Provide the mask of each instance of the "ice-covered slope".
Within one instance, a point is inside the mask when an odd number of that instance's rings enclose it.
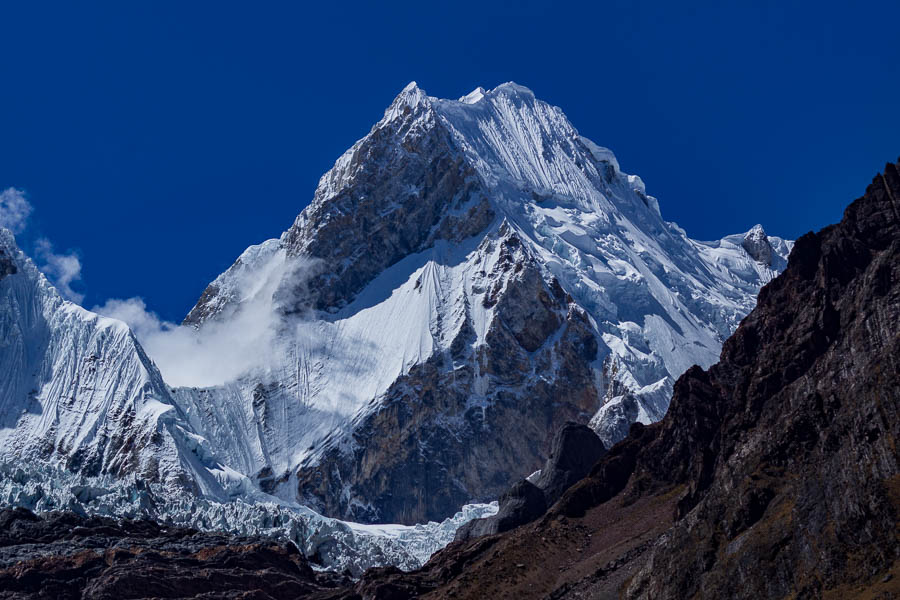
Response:
[[[720,346],[754,304],[757,291],[784,267],[789,245],[774,237],[771,243],[759,225],[746,234],[761,248],[754,256],[746,251],[740,235],[709,244],[694,242],[677,225],[663,221],[657,200],[647,194],[641,178],[622,173],[612,152],[579,135],[559,109],[536,100],[530,90],[510,82],[490,92],[464,97],[461,102],[436,101],[437,110],[469,160],[488,184],[498,209],[527,241],[548,273],[556,277],[578,305],[588,313],[602,341],[600,354],[604,360],[599,384],[605,391],[605,403],[592,422],[608,445],[624,436],[630,421],[652,422],[662,418],[668,403],[673,379],[693,364],[708,365],[717,359]]]
[[[106,475],[90,476],[54,468],[43,463],[21,464],[0,463],[0,507],[14,506],[27,508],[36,512],[63,511],[130,519],[150,519],[164,524],[179,525],[206,531],[272,536],[291,541],[318,567],[359,576],[366,568],[391,565],[407,570],[419,567],[435,552],[453,540],[456,530],[469,520],[494,514],[497,509],[496,503],[468,505],[447,519],[413,526],[395,525],[365,525],[326,518],[302,506],[291,506],[251,494],[224,503],[197,496],[182,489],[171,489],[157,483],[149,483],[134,474],[117,477]]]
[[[0,281],[0,396],[0,455],[4,460],[24,463],[41,462],[88,474],[137,474],[146,481],[181,486],[217,498],[226,494],[222,482],[216,479],[215,464],[206,460],[200,439],[184,427],[161,376],[124,323],[97,315],[63,299],[18,247],[10,231],[0,228],[0,261],[3,265]]]
[[[207,289],[185,321],[201,329],[236,319],[266,291],[275,320],[272,358],[233,380],[211,388],[176,389],[175,396],[194,428],[221,450],[226,463],[281,498],[303,501],[331,515],[354,519],[413,522],[450,515],[467,500],[491,498],[542,463],[550,434],[566,420],[590,421],[607,445],[623,437],[631,421],[658,421],[666,410],[673,379],[691,365],[714,363],[722,343],[753,306],[757,291],[782,268],[791,243],[768,236],[759,228],[714,242],[697,242],[662,217],[659,206],[638,177],[623,173],[612,153],[579,135],[560,110],[536,99],[528,89],[509,83],[489,91],[479,89],[457,101],[430,98],[413,83],[403,90],[367,136],[352,146],[321,179],[312,202],[280,238],[249,249]]]
[[[261,492],[253,482],[219,458],[235,455],[228,440],[216,439],[217,449],[191,425],[192,417],[176,403],[158,371],[125,323],[97,315],[65,300],[18,248],[10,231],[0,228],[0,491],[0,506],[22,506],[39,511],[60,510],[134,518],[143,517],[210,530],[271,534],[289,538],[319,565],[358,574],[368,567],[389,564],[411,569],[451,540],[460,523],[496,510],[488,505],[468,506],[450,519],[417,527],[387,526],[377,528],[329,519],[295,503],[280,502]]]

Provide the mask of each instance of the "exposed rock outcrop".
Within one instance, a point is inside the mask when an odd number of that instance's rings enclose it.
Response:
[[[742,246],[754,260],[765,265],[771,265],[774,252],[772,247],[764,230],[761,225],[756,225],[747,232],[742,241]]]
[[[650,426],[633,425],[628,437],[613,448],[537,522],[503,534],[450,545],[414,574],[371,572],[347,597],[377,598],[390,589],[393,598],[547,598],[891,598],[900,595],[900,459],[897,448],[900,415],[900,165],[888,164],[862,197],[848,207],[840,224],[803,236],[794,247],[787,270],[761,291],[758,305],[726,343],[719,363],[706,370],[691,367],[678,381],[665,420]]]
[[[577,423],[567,423],[554,437],[551,447],[550,455],[535,483],[544,493],[549,505],[553,504],[566,490],[585,476],[606,451],[602,442],[595,432],[588,427]]]
[[[587,426],[571,422],[565,424],[555,435],[552,442],[549,457],[538,474],[516,483],[499,498],[499,513],[490,517],[470,521],[457,531],[456,541],[504,532],[536,520],[546,512],[547,508],[557,501],[567,489],[587,475],[591,468],[607,451],[595,432]]]
[[[0,248],[0,279],[10,275],[16,274],[18,270],[14,262],[4,249]]]

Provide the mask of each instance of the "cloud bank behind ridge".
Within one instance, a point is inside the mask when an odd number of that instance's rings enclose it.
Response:
[[[129,325],[146,351],[156,364],[169,385],[177,387],[210,387],[230,382],[251,371],[280,364],[280,357],[285,356],[284,347],[296,335],[310,334],[310,329],[304,328],[301,334],[301,320],[297,317],[289,324],[278,310],[275,299],[277,288],[285,276],[296,282],[306,276],[306,262],[296,259],[289,261],[279,251],[259,271],[261,275],[244,274],[237,287],[246,292],[239,309],[225,319],[209,321],[198,327],[180,325],[163,320],[148,308],[143,298],[112,299],[90,309],[104,316],[119,319]]]
[[[94,312],[125,322],[132,330],[144,348],[159,368],[168,384],[177,387],[209,387],[228,383],[256,369],[277,368],[292,351],[287,346],[314,342],[314,328],[306,326],[302,317],[285,318],[278,310],[275,300],[278,285],[286,279],[296,284],[306,279],[310,263],[301,259],[288,260],[282,251],[277,251],[252,272],[245,271],[236,275],[235,287],[244,294],[237,310],[225,320],[206,322],[200,328],[182,326],[162,319],[148,308],[143,298],[111,299],[90,309]],[[85,296],[71,287],[82,279],[82,262],[74,251],[58,253],[48,238],[38,238],[33,246],[35,263],[65,299],[81,305]],[[26,230],[33,207],[22,190],[10,187],[0,192],[0,226],[19,234]]]

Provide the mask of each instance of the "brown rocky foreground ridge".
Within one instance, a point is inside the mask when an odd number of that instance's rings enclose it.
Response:
[[[295,545],[258,537],[240,537],[199,532],[191,529],[164,526],[153,522],[78,516],[72,513],[49,513],[39,517],[24,509],[5,509],[0,512],[0,598],[61,600],[78,599],[119,600],[129,598],[298,598],[348,582],[343,576],[315,573]]]
[[[653,598],[900,598],[900,458],[897,447],[900,405],[900,164],[888,164],[863,195],[846,209],[842,222],[798,239],[785,272],[761,290],[757,306],[723,347],[720,362],[708,369],[691,368],[677,381],[670,409],[662,422],[649,426],[634,425],[626,439],[610,449],[582,480],[570,488],[537,520],[506,532],[456,541],[413,573],[388,568],[369,570],[358,583],[313,572],[295,549],[272,541],[239,539],[141,524],[86,520],[69,515],[39,519],[25,512],[4,512],[0,524],[0,598],[314,598],[374,600],[421,598]]]

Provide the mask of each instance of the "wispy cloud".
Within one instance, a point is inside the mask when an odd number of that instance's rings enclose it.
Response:
[[[0,226],[9,229],[15,234],[21,233],[25,228],[28,218],[32,211],[32,207],[21,190],[11,187],[0,192]]]
[[[83,301],[84,295],[72,289],[71,284],[81,279],[81,261],[73,251],[61,254],[54,252],[52,243],[44,237],[37,241],[35,255],[38,260],[38,268],[48,277],[64,298],[79,304]]]
[[[208,387],[232,381],[254,369],[267,368],[284,360],[288,352],[279,330],[287,327],[276,306],[275,297],[279,284],[286,278],[298,285],[306,280],[310,263],[297,259],[288,260],[280,250],[252,270],[235,274],[235,287],[242,295],[239,308],[225,320],[205,322],[200,328],[184,327],[162,319],[148,307],[142,298],[112,299],[92,308],[93,312],[123,321],[131,327],[141,344],[156,363],[168,383],[175,386]],[[74,251],[56,252],[52,243],[46,237],[36,240],[33,256],[35,263],[65,299],[81,304],[85,296],[71,287],[81,280],[82,262]],[[18,234],[24,231],[33,208],[21,190],[10,188],[0,192],[0,225]],[[303,320],[295,315],[291,327],[300,327]],[[309,330],[307,337],[315,335]]]
[[[138,296],[126,299],[109,299],[102,305],[94,306],[90,311],[109,317],[120,320],[128,324],[137,337],[141,340],[149,340],[158,334],[176,329],[179,325],[160,319],[158,315],[148,309],[144,300]]]
[[[182,326],[160,319],[158,315],[148,309],[143,298],[111,299],[99,306],[94,306],[91,310],[102,315],[122,320],[131,327],[141,344],[159,368],[169,386],[208,387],[232,381],[254,369],[267,368],[280,363],[285,355],[284,340],[278,329],[286,326],[277,309],[275,299],[277,288],[284,278],[299,282],[306,278],[308,263],[297,259],[286,260],[283,252],[278,252],[254,272],[241,275],[236,287],[243,295],[239,309],[221,321],[208,321],[198,328]]]
[[[65,298],[79,304],[83,301],[84,295],[72,289],[72,284],[80,280],[82,267],[79,257],[72,251],[64,253],[56,253],[51,242],[44,237],[37,240],[34,252],[37,266],[47,277]],[[0,226],[8,229],[15,234],[20,234],[26,229],[33,207],[22,190],[11,187],[0,192]]]

